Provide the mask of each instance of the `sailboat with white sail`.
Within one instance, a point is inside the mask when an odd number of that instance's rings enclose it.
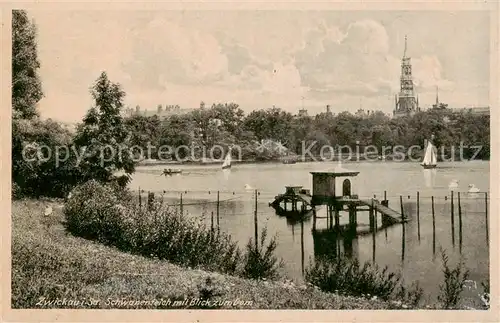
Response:
[[[422,162],[421,164],[424,168],[425,169],[431,169],[436,168],[437,164],[437,160],[436,147],[430,142],[432,141],[427,141],[427,144],[424,157]]]
[[[230,147],[229,151],[226,156],[224,160],[222,165],[222,169],[227,169],[231,168],[231,160],[232,162],[231,153],[231,149]]]

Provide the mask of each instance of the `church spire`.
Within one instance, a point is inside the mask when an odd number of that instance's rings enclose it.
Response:
[[[405,42],[404,51],[403,58],[406,58],[407,44],[407,35],[405,35]]]

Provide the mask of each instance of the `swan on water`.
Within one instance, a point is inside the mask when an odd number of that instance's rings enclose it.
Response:
[[[249,184],[245,184],[245,188],[246,190],[250,190],[253,189]]]
[[[473,184],[469,184],[469,188],[468,192],[471,193],[477,193],[481,190],[479,188],[475,187],[475,185]]]
[[[458,188],[459,184],[459,181],[455,179],[454,179],[449,183],[449,187],[450,189],[457,188]]]
[[[46,216],[50,216],[48,215],[52,214],[53,210],[51,206],[47,206],[45,209],[44,214]]]

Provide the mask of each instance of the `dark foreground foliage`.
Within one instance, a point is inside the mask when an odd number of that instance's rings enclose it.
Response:
[[[266,246],[267,228],[264,228],[260,234],[260,243],[255,244],[255,240],[249,239],[246,248],[246,252],[244,262],[243,276],[247,278],[257,279],[264,278],[275,278],[279,275],[279,271],[284,265],[283,261],[279,259],[275,256],[275,252],[277,245],[276,238],[274,236]]]
[[[345,295],[376,297],[385,300],[398,299],[412,305],[417,306],[423,294],[421,289],[418,285],[412,286],[412,289],[406,289],[402,284],[400,274],[389,272],[387,266],[381,269],[378,265],[367,262],[362,266],[358,260],[341,256],[334,259],[326,258],[321,258],[312,263],[306,270],[306,280],[324,291],[337,293]]]
[[[463,290],[465,282],[466,282],[469,276],[469,271],[464,268],[464,263],[461,259],[454,268],[450,268],[448,263],[449,259],[444,250],[442,252],[443,273],[444,275],[444,281],[440,288],[441,292],[437,299],[442,303],[444,309],[456,308],[460,300],[461,294]]]
[[[110,185],[103,185],[95,181],[90,181],[74,189],[71,198],[64,207],[68,230],[74,234],[85,238],[94,239],[106,244],[116,246],[121,250],[159,259],[164,259],[177,264],[194,268],[203,268],[208,270],[234,274],[241,260],[240,252],[235,242],[231,241],[230,236],[223,233],[213,233],[202,224],[196,220],[180,216],[177,210],[156,202],[150,207],[145,205],[141,206],[133,202],[130,194],[124,190],[119,191]]]

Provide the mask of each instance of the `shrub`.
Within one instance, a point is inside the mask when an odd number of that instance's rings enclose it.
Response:
[[[31,120],[15,119],[12,123],[12,187],[15,199],[25,196],[34,197],[46,196],[53,197],[63,197],[76,185],[81,181],[82,177],[74,166],[76,158],[75,154],[58,147],[69,147],[73,135],[59,124],[51,120],[43,120],[35,119]],[[37,155],[35,148],[44,146],[48,147],[50,151],[44,148],[39,150],[43,155]]]
[[[283,261],[278,259],[275,255],[275,250],[277,246],[276,237],[273,237],[267,246],[265,246],[267,235],[267,230],[265,227],[261,232],[261,243],[256,245],[254,240],[250,239],[249,240],[246,247],[246,253],[244,259],[244,263],[243,276],[247,278],[257,279],[264,278],[276,278],[281,267],[283,267]]]
[[[461,259],[453,270],[448,265],[448,261],[449,259],[444,250],[442,253],[443,271],[444,277],[444,283],[440,287],[440,295],[438,295],[438,301],[442,303],[443,307],[447,309],[456,307],[460,300],[460,296],[462,292],[463,287],[469,276],[469,271],[464,269],[464,263]]]
[[[111,185],[104,185],[92,180],[78,187],[72,192],[72,196],[65,206],[64,211],[69,231],[77,235],[91,239],[96,239],[100,241],[117,247],[124,251],[140,254],[145,256],[168,260],[173,263],[191,267],[196,267],[233,274],[237,271],[241,258],[239,249],[229,236],[222,233],[213,233],[198,221],[180,216],[177,211],[157,201],[153,201],[152,205],[140,206],[134,203],[130,194],[127,190],[119,189]]]
[[[66,227],[73,233],[79,236],[92,239],[97,239],[98,241],[110,244],[119,244],[121,241],[123,225],[122,224],[121,210],[123,206],[117,196],[116,190],[111,185],[104,185],[94,180],[91,180],[75,188],[72,192],[71,199],[64,205],[64,212],[66,219]]]
[[[365,295],[376,296],[386,300],[391,298],[400,283],[401,275],[388,272],[388,267],[385,267],[381,270],[377,265],[367,262],[362,267],[357,259],[352,259],[342,256],[334,259],[320,258],[307,268],[305,277],[306,281],[326,292],[337,292],[341,294],[356,296],[363,296]]]
[[[396,294],[396,298],[403,300],[404,303],[409,305],[413,307],[418,307],[419,304],[423,296],[423,290],[420,286],[418,281],[417,281],[412,283],[412,284],[409,288],[405,287],[403,283],[400,286],[398,293]]]
[[[479,295],[482,303],[485,308],[488,309],[490,308],[490,283],[489,279],[480,283],[483,289],[483,293]]]

